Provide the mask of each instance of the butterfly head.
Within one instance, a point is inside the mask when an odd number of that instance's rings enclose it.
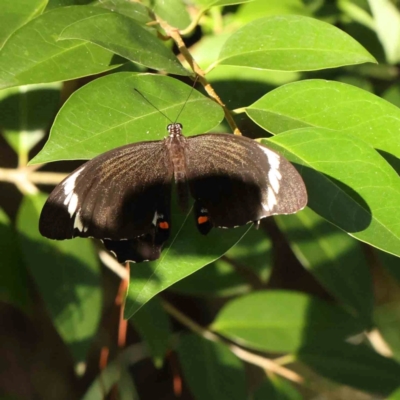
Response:
[[[178,123],[172,123],[167,126],[167,129],[170,137],[182,136],[182,131],[183,127],[182,124]]]

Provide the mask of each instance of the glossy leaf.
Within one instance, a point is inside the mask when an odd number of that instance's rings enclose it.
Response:
[[[90,5],[100,7],[108,9],[114,12],[125,15],[144,25],[153,20],[150,16],[150,10],[144,5],[138,2],[134,2],[123,0],[97,0]]]
[[[302,400],[303,398],[299,392],[287,381],[281,378],[277,375],[270,375],[257,389],[253,395],[252,400]]]
[[[250,284],[237,272],[230,262],[226,261],[223,257],[199,270],[184,279],[180,280],[170,288],[172,291],[187,295],[207,298],[233,296],[249,292],[251,288]]]
[[[198,400],[242,400],[246,398],[246,383],[244,366],[240,360],[223,344],[209,341],[193,334],[181,335],[177,349],[180,362],[185,379],[194,396]]]
[[[245,67],[289,71],[308,71],[376,61],[356,40],[337,28],[321,21],[301,16],[287,15],[262,18],[249,23],[234,33],[225,43],[220,53],[218,63]]]
[[[20,157],[27,159],[28,152],[45,136],[46,132],[55,116],[60,104],[60,95],[61,83],[54,83],[54,84],[23,86],[15,88],[11,88],[0,91],[0,127],[3,134],[8,143]]]
[[[48,11],[56,8],[74,6],[79,6],[86,5],[90,4],[94,2],[94,0],[48,0],[48,5],[47,3],[46,11]]]
[[[397,174],[373,148],[366,143],[351,135],[339,132],[325,130],[318,128],[304,128],[284,133],[262,142],[281,152],[298,165],[306,184],[309,198],[308,206],[318,214],[354,237],[373,246],[393,254],[400,255],[400,210],[396,211],[400,206],[398,199],[400,195],[400,181]]]
[[[188,295],[212,297],[219,296],[230,296],[248,292],[254,285],[258,286],[267,281],[272,270],[272,249],[271,242],[262,230],[257,230],[253,228],[241,240],[226,253],[224,257],[205,267],[175,284],[171,289]]]
[[[400,143],[397,132],[400,128],[400,111],[397,107],[374,95],[358,88],[343,83],[321,80],[307,80],[288,84],[269,93],[246,109],[246,111],[250,118],[265,129],[276,134],[292,129],[310,127],[319,127],[339,131],[356,136],[362,140],[367,142],[379,150],[400,157]]]
[[[174,221],[170,238],[159,260],[140,265],[136,268],[131,268],[131,279],[125,307],[125,315],[127,319],[134,314],[147,302],[156,295],[180,280],[186,277],[219,258],[238,242],[247,231],[249,226],[228,230],[214,229],[207,235],[201,235],[197,230],[191,210],[185,215],[176,208],[172,210],[171,220]]]
[[[1,4],[2,22],[0,25],[0,49],[12,33],[27,22],[41,13],[46,5],[47,0],[2,0]]]
[[[244,3],[248,3],[254,0],[193,0],[193,2],[201,6],[205,10],[212,7],[217,6],[226,6]]]
[[[156,367],[160,368],[162,365],[168,349],[171,332],[171,328],[169,319],[158,298],[154,297],[131,318],[130,320],[141,336],[147,345],[155,363]]]
[[[337,306],[301,293],[275,290],[255,292],[236,299],[225,305],[219,313],[212,326],[213,330],[244,346],[260,350],[279,352],[292,352],[309,343],[330,342],[344,338],[361,331],[362,327],[359,322]]]
[[[311,272],[320,283],[350,312],[362,319],[369,326],[372,320],[373,294],[370,269],[363,251],[358,242],[316,214],[311,209],[308,208],[294,215],[278,216],[274,218],[287,237],[292,249],[304,267]]]
[[[26,310],[28,307],[28,301],[29,297],[27,273],[26,268],[23,262],[18,244],[18,238],[6,213],[0,208],[0,252],[1,256],[0,279],[0,300],[4,301],[21,308],[22,310]]]
[[[41,236],[38,230],[38,223],[39,215],[45,201],[45,196],[41,194],[33,196],[25,196],[18,215],[17,225],[25,262],[49,311],[55,326],[60,335],[70,348],[75,360],[83,361],[98,326],[101,314],[102,300],[99,264],[90,241],[86,239],[78,239],[62,241],[52,241]]]
[[[187,27],[191,22],[189,14],[187,10],[187,5],[181,0],[167,0],[169,1],[161,0],[151,0],[150,3],[151,8],[156,15],[167,22],[171,26],[179,29],[183,29]]]
[[[24,25],[11,36],[1,50],[0,55],[0,89],[19,85],[52,82],[71,79],[103,72],[121,65],[123,61],[121,59],[117,60],[115,54],[100,47],[87,42],[74,40],[59,41],[59,36],[66,27],[80,20],[84,20],[93,15],[109,13],[109,11],[96,7],[77,6],[75,7],[63,7],[47,12]]]
[[[113,74],[97,79],[74,93],[64,105],[60,111],[52,128],[50,137],[44,148],[30,163],[38,163],[65,159],[89,159],[110,149],[130,143],[154,139],[163,139],[166,135],[166,128],[169,121],[162,113],[166,114],[171,121],[175,120],[184,106],[183,110],[179,118],[184,127],[184,135],[191,135],[206,132],[218,124],[223,117],[222,109],[212,101],[196,91],[191,94],[189,100],[185,103],[191,90],[190,86],[186,85],[175,79],[166,76],[146,74],[142,75],[125,72]],[[134,90],[139,90],[142,96]]]
[[[173,53],[157,38],[132,19],[121,14],[111,12],[95,14],[85,19],[79,20],[70,24],[60,33],[59,40],[65,39],[69,40],[74,39],[78,39],[90,42],[136,63],[156,70],[179,75],[191,75],[181,64]],[[107,29],[103,29],[106,25]]]
[[[368,392],[388,394],[399,386],[400,365],[392,360],[376,353],[371,349],[363,345],[356,346],[347,343],[329,342],[321,342],[300,350],[297,355],[298,359],[306,364],[319,374],[324,376],[339,383],[355,387]]]
[[[290,14],[311,16],[309,9],[305,5],[302,0],[256,0],[243,5],[234,16],[235,20],[239,21],[243,24],[248,23],[261,17],[264,17],[272,15],[281,15]]]

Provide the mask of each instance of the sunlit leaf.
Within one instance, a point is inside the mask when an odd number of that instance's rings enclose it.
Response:
[[[300,16],[287,15],[262,18],[249,23],[234,33],[225,43],[220,53],[218,63],[243,67],[290,71],[305,71],[371,62],[375,62],[374,58],[357,42],[351,37],[334,26],[314,19]]]
[[[99,73],[116,67],[125,61],[121,59],[117,60],[115,54],[100,47],[84,41],[71,40],[59,41],[59,36],[66,27],[80,20],[84,20],[93,15],[108,13],[110,11],[97,7],[75,6],[77,7],[61,7],[45,13],[24,25],[10,36],[0,52],[0,89],[18,85],[61,81]]]
[[[400,255],[400,210],[396,211],[400,206],[398,199],[400,195],[400,181],[398,175],[382,157],[368,144],[349,134],[316,128],[303,128],[280,134],[268,140],[261,141],[281,152],[298,165],[306,184],[309,198],[308,206],[318,214],[354,237],[373,246],[393,254]]]
[[[1,48],[10,35],[20,27],[41,13],[46,5],[47,0],[2,0],[1,5],[2,21],[0,25],[0,48]]]
[[[181,64],[171,50],[166,47],[163,42],[143,28],[140,24],[128,17],[118,13],[108,12],[104,13],[95,14],[85,19],[78,20],[66,26],[59,36],[59,40],[66,39],[68,43],[70,39],[78,39],[92,43],[132,61],[144,66],[161,71],[179,75],[191,75]],[[105,25],[108,29],[103,29]]]
[[[294,351],[309,343],[317,345],[321,342],[328,342],[345,338],[362,330],[362,325],[339,307],[302,293],[275,290],[273,291],[261,291],[242,296],[226,304],[219,313],[212,325],[213,330],[244,346],[260,350],[279,352],[289,352]]]
[[[141,75],[125,72],[113,74],[97,79],[74,93],[64,105],[58,115],[52,128],[50,137],[44,148],[30,163],[38,163],[65,159],[89,159],[110,149],[127,144],[146,140],[163,139],[166,135],[167,124],[175,120],[182,109],[179,120],[183,125],[185,135],[192,135],[206,132],[218,124],[223,117],[223,111],[218,105],[198,92],[193,90],[188,100],[191,87],[173,78],[159,75],[145,74]]]

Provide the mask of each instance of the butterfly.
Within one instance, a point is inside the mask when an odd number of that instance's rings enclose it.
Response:
[[[53,190],[44,206],[40,216],[39,229],[42,235],[51,239],[61,240],[76,237],[90,237],[102,240],[106,248],[116,256],[119,262],[138,262],[158,259],[171,231],[171,201],[173,182],[176,188],[178,201],[182,209],[187,209],[190,196],[194,199],[193,211],[196,225],[201,234],[206,234],[213,228],[232,228],[253,222],[257,223],[263,218],[273,215],[295,213],[307,205],[307,191],[301,176],[289,161],[276,152],[249,138],[230,134],[206,134],[184,137],[181,123],[170,123],[168,127],[168,136],[163,140],[138,142],[113,149],[98,156],[87,162],[74,171]]]

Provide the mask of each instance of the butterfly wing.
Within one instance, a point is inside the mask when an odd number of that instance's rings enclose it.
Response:
[[[245,137],[226,134],[207,134],[187,138],[186,157],[186,167],[190,191],[195,200],[196,219],[200,232],[207,233],[212,226],[221,227],[236,227],[272,215],[294,213],[304,208],[307,202],[307,193],[303,180],[294,167],[282,156],[253,140]],[[202,222],[205,227],[202,231]]]
[[[171,184],[173,172],[168,153],[162,141],[152,141],[132,144],[109,151],[87,162],[73,172],[56,187],[50,195],[41,213],[39,224],[39,229],[42,235],[52,239],[69,239],[77,236],[107,239],[109,246],[128,254],[137,255],[137,246],[159,246],[160,238],[165,237],[165,232],[158,233],[158,221],[163,220],[170,221]],[[135,240],[140,236],[146,236],[147,240]],[[157,251],[144,250],[154,255]],[[123,240],[127,243],[112,244]]]

